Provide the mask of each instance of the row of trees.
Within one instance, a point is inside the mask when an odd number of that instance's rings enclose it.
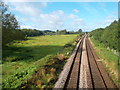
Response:
[[[79,29],[79,30],[75,32],[76,31],[68,31],[65,29],[63,30],[58,30],[57,29],[56,34],[81,34],[82,33],[82,29]]]
[[[76,32],[72,31],[67,31],[66,29],[62,30],[50,31],[52,30],[42,30],[44,31],[33,29],[19,29],[27,36],[31,36],[29,37],[34,36],[47,35],[61,35],[65,34],[63,35],[68,34],[81,34],[82,32],[82,30],[80,29],[77,31]]]
[[[30,37],[37,36],[44,35],[44,32],[34,29],[20,29],[25,35],[26,37]]]
[[[94,30],[91,32],[90,31],[90,36],[91,36],[95,39],[99,41],[99,42],[104,44],[106,48],[107,47],[108,47],[112,49],[116,50],[120,52],[120,48],[118,47],[120,42],[120,31],[118,27],[120,24],[120,19],[117,21],[115,21],[110,24],[110,25],[105,28],[101,28]]]

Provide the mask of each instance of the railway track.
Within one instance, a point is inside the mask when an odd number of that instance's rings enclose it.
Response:
[[[80,40],[77,45],[71,56],[68,60],[63,69],[63,70],[60,75],[58,81],[56,83],[54,88],[68,89],[72,88],[76,89],[83,88],[99,89],[103,89],[107,90],[113,88],[113,89],[117,89],[116,85],[114,84],[112,80],[109,76],[109,75],[106,71],[100,60],[95,53],[94,49],[93,48],[87,35],[84,35]]]

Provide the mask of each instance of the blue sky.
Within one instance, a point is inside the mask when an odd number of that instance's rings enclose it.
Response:
[[[60,29],[58,30],[65,29],[66,29],[70,31],[72,30],[76,31],[80,28],[84,31],[89,31],[94,30],[94,29],[108,26],[109,24],[118,18],[118,3],[116,2],[11,2],[7,3],[9,6],[9,11],[13,13],[16,17],[20,24],[21,28],[32,28],[42,30],[55,30]]]

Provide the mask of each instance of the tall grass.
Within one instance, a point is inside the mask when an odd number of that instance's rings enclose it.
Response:
[[[48,36],[41,36],[33,37],[29,37],[28,40],[24,41],[16,41],[13,43],[9,44],[5,47],[3,47],[3,65],[2,63],[3,71],[2,73],[3,77],[3,88],[16,88],[20,87],[23,83],[27,83],[28,79],[31,78],[32,78],[32,74],[34,74],[38,68],[44,68],[46,64],[47,66],[48,64],[52,65],[54,64],[49,64],[53,61],[54,63],[55,61],[51,59],[56,56],[58,57],[60,53],[66,54],[66,55],[72,51],[73,47],[65,48],[64,46],[68,43],[72,42],[78,36],[76,35],[56,35],[52,36],[46,35]],[[50,76],[49,80],[47,81],[51,81],[54,76],[52,72],[55,71],[53,70],[60,67],[58,66],[54,67],[56,68],[51,69],[51,74],[49,73],[48,77]],[[47,76],[45,75],[43,75],[44,77],[41,78],[45,79],[46,76],[46,80],[47,79]],[[38,81],[39,84],[42,81]],[[71,43],[74,45],[75,45],[75,43]],[[57,59],[56,62],[58,62]],[[45,83],[48,84],[48,82]],[[42,69],[41,70],[42,72]],[[43,71],[44,73],[44,70]]]

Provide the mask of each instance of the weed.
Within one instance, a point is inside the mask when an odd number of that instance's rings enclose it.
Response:
[[[119,84],[118,75],[118,66],[119,68],[118,63],[118,56],[113,53],[113,52],[109,50],[105,47],[104,46],[102,43],[100,43],[96,40],[92,38],[91,39],[94,44],[96,48],[95,49],[96,52],[99,57],[99,58],[104,59],[102,61],[103,65],[107,68],[106,69],[110,75],[112,79],[113,79],[117,86]]]
[[[58,75],[62,69],[62,66],[65,64],[66,60],[72,51],[73,48],[69,47],[68,48],[64,48],[64,45],[70,42],[72,42],[77,35],[56,35],[52,36],[28,37],[28,40],[16,42],[8,45],[9,46],[3,47],[3,60],[4,60],[2,65],[3,73],[2,71],[3,77],[3,88],[35,88],[39,87],[40,88],[53,87],[54,84],[57,79]],[[69,51],[69,55],[65,54]],[[76,44],[74,43],[73,43],[74,45]],[[34,79],[33,77],[34,75]]]

